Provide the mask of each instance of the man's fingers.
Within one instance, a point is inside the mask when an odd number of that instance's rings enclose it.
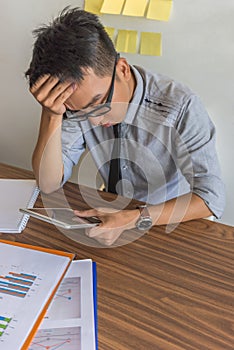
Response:
[[[58,77],[55,77],[47,74],[40,77],[30,89],[30,91],[39,103],[44,107],[52,112],[56,114],[63,114],[66,109],[64,103],[73,93],[77,89],[77,84],[70,82],[66,81],[64,82],[60,82]]]
[[[54,91],[52,92],[56,98],[55,99],[55,103],[60,104],[62,104],[73,94],[77,87],[77,84],[73,83],[62,83],[64,84],[59,84],[59,85],[55,87]]]
[[[108,216],[114,213],[117,213],[118,211],[118,210],[111,208],[106,208],[98,207],[100,208],[96,208],[87,210],[78,211],[78,210],[73,211],[79,216],[96,216],[100,217],[104,216]]]
[[[36,82],[31,86],[33,87],[30,87],[30,91],[33,95],[38,89],[40,89],[46,81],[49,81],[47,80],[51,77],[50,76],[49,74],[46,74],[38,78]]]
[[[97,241],[102,245],[109,247],[115,243],[115,241],[116,241],[118,237],[116,238],[107,239],[105,238],[96,238],[95,240]]]
[[[86,232],[85,232],[87,236],[94,239],[100,243],[101,244],[103,244],[107,246],[111,246],[119,237],[123,231],[122,229],[118,229],[110,230],[106,231],[106,228],[102,227],[102,225],[99,226],[87,229],[86,228]]]
[[[62,83],[60,88],[56,87],[50,91],[48,96],[42,100],[40,102],[40,98],[39,94],[36,99],[44,106],[57,114],[63,114],[66,110],[66,106],[65,108],[64,102],[73,94],[74,90],[73,84],[66,83]]]
[[[65,82],[61,83],[58,77],[54,77],[50,76],[45,80],[43,79],[39,81],[37,81],[34,85],[34,89],[31,88],[31,91],[40,103],[41,102],[46,99],[49,99],[54,100],[62,93],[68,88],[70,87],[71,93],[73,90],[71,82]]]
[[[74,214],[78,216],[84,217],[99,216],[99,211],[96,209],[92,209],[88,210],[81,210],[83,211],[74,210]]]
[[[88,237],[93,238],[99,236],[103,234],[107,234],[106,229],[103,229],[101,224],[99,225],[91,228],[87,228],[85,232]]]

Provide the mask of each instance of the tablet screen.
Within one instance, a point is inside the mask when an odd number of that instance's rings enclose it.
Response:
[[[27,209],[23,209],[19,210],[21,211],[39,219],[59,225],[60,225],[67,228],[80,228],[92,226],[97,225],[101,221],[94,217],[85,218],[81,218],[75,215],[73,210],[69,208],[28,208]]]

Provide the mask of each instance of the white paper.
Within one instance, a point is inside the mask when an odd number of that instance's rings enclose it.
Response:
[[[93,292],[93,285],[92,260],[80,260],[72,262],[50,306],[42,324],[39,329],[28,350],[54,349],[65,350],[96,350],[95,339],[95,324],[94,315]]]
[[[51,254],[44,252],[3,243],[0,242],[0,335],[0,350],[17,350],[21,349],[43,309],[61,278],[69,263],[70,259],[67,257]]]

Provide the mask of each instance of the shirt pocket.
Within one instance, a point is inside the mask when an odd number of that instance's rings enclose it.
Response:
[[[142,107],[142,111],[145,118],[149,119],[166,126],[172,127],[174,126],[178,116],[179,112],[179,107],[167,101],[159,99],[152,99],[148,97],[144,99],[144,103]]]

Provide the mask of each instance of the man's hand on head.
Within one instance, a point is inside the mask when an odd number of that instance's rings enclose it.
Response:
[[[54,77],[47,74],[40,77],[30,89],[30,91],[36,100],[40,103],[43,108],[47,110],[51,113],[57,115],[62,115],[67,110],[64,104],[67,99],[73,94],[77,87],[77,84],[66,81],[67,82],[60,82],[58,77]]]

